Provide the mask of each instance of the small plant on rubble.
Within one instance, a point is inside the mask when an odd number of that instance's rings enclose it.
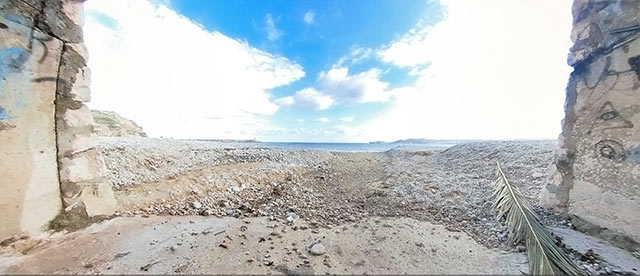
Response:
[[[561,248],[558,247],[549,233],[541,223],[539,218],[527,200],[517,188],[509,182],[499,163],[497,163],[496,177],[493,196],[495,200],[493,206],[498,212],[499,218],[504,218],[506,223],[509,235],[509,241],[513,243],[519,243],[524,241],[526,245],[530,271],[531,275],[583,275],[583,273],[568,257]]]

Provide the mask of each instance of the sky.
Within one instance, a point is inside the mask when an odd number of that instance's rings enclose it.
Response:
[[[85,41],[90,54],[92,108],[114,111],[137,122],[152,137],[216,139],[256,139],[262,141],[307,142],[353,142],[390,141],[413,138],[440,139],[555,139],[560,132],[566,85],[571,68],[565,62],[570,45],[571,0],[373,0],[369,1],[311,0],[265,1],[251,0],[92,0],[85,2]]]

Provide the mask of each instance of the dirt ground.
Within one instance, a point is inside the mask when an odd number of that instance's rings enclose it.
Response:
[[[370,218],[357,223],[349,223],[331,229],[323,228],[306,228],[307,223],[301,220],[293,224],[286,224],[264,218],[237,219],[233,218],[207,218],[199,216],[135,217],[113,219],[71,234],[57,237],[35,247],[17,264],[5,268],[3,273],[27,274],[44,273],[103,274],[133,274],[137,273],[164,274],[341,274],[349,273],[366,274],[416,274],[420,273],[475,274],[479,273],[502,274],[518,274],[527,270],[526,259],[522,253],[505,253],[495,249],[488,249],[461,232],[451,232],[440,226],[405,218]],[[324,246],[325,254],[315,255],[310,252],[310,247],[318,243]]]

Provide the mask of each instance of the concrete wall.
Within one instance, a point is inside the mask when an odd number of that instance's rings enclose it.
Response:
[[[3,191],[0,195],[0,238],[18,231],[35,232],[58,214],[61,204],[56,161],[55,108],[56,82],[41,82],[36,80],[57,75],[60,54],[62,50],[62,43],[39,31],[33,31],[27,26],[12,22],[0,16],[0,82],[0,165],[1,171],[0,186]],[[43,40],[33,44],[31,36]]]
[[[62,207],[67,212],[79,213],[85,217],[112,213],[116,206],[110,184],[103,179],[105,169],[100,153],[95,149],[96,143],[93,131],[93,122],[89,109],[82,103],[89,100],[89,71],[86,66],[87,54],[82,42],[83,0],[0,0],[0,187],[3,191],[0,195],[0,239],[22,232],[35,233],[46,229],[49,222],[59,214]]]
[[[568,213],[595,226],[624,235],[636,241],[640,240],[640,0],[601,1],[597,0],[575,0],[573,7],[574,26],[571,37],[574,42],[567,62],[575,69],[570,78],[566,93],[565,117],[553,168],[551,183],[543,193],[542,203],[548,207]]]

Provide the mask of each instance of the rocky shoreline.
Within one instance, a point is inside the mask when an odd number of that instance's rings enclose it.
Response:
[[[265,216],[284,220],[291,212],[314,225],[328,228],[374,216],[389,217],[406,217],[446,225],[449,229],[466,232],[478,242],[490,247],[506,247],[506,233],[491,207],[491,185],[494,175],[495,162],[500,161],[512,180],[536,206],[539,192],[545,184],[546,167],[550,164],[555,141],[482,142],[458,145],[447,149],[394,149],[384,152],[367,152],[355,153],[251,147],[244,143],[235,143],[137,138],[101,139],[101,147],[120,205],[119,215],[189,215],[251,217]],[[561,225],[568,222],[549,214],[541,213],[548,224]]]

